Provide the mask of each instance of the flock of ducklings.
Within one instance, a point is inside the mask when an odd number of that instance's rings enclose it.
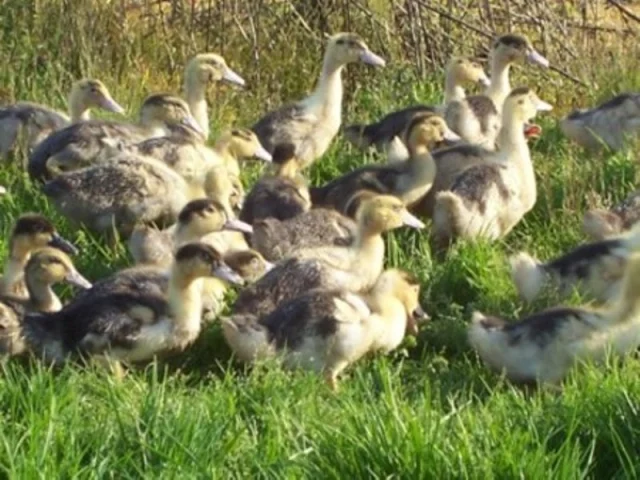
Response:
[[[0,286],[0,346],[4,355],[30,355],[49,364],[95,359],[115,367],[152,361],[155,357],[183,351],[196,340],[206,322],[220,320],[225,339],[239,360],[249,363],[272,357],[280,358],[286,367],[316,370],[335,389],[340,372],[369,352],[393,350],[428,317],[419,304],[420,284],[411,272],[384,268],[384,233],[402,227],[424,229],[422,218],[431,218],[430,245],[441,257],[456,239],[500,239],[507,235],[536,203],[536,181],[527,140],[542,133],[539,126],[530,123],[537,113],[553,109],[530,88],[509,86],[510,65],[529,62],[546,68],[549,63],[522,35],[501,35],[490,47],[490,76],[473,59],[457,57],[448,62],[443,105],[416,105],[391,113],[374,124],[344,126],[341,134],[356,147],[386,151],[388,162],[365,165],[320,186],[309,186],[302,173],[323,155],[341,129],[343,88],[341,74],[347,64],[359,62],[379,67],[386,65],[356,34],[340,33],[329,38],[318,83],[311,96],[266,114],[249,129],[235,128],[222,133],[212,148],[205,144],[210,134],[206,89],[212,82],[246,83],[218,54],[200,54],[191,59],[185,69],[184,99],[168,94],[152,94],[141,104],[138,124],[90,119],[91,108],[125,112],[99,80],[81,80],[74,85],[69,98],[70,117],[40,105],[23,102],[0,109],[0,155],[5,157],[23,146],[29,153],[25,169],[62,216],[115,242],[125,239],[136,264],[91,284],[74,267],[75,246],[60,236],[51,222],[39,214],[24,214],[15,220]],[[531,302],[549,282],[569,291],[577,286],[606,304],[602,309],[554,308],[511,323],[475,312],[469,330],[468,340],[486,364],[517,382],[559,383],[579,360],[600,360],[609,349],[625,353],[640,344],[640,259],[632,254],[640,248],[640,227],[634,227],[634,197],[619,208],[588,212],[584,229],[595,239],[560,258],[542,263],[523,252],[511,258],[514,281],[523,299]],[[624,138],[640,128],[640,97],[626,94],[590,111],[576,111],[560,121],[562,132],[586,148],[621,148]],[[246,193],[240,178],[243,163],[253,158],[275,166]],[[51,288],[61,281],[75,285],[81,290],[64,306]],[[221,317],[226,290],[243,284],[228,316]],[[480,83],[485,93],[468,96],[463,88]]]

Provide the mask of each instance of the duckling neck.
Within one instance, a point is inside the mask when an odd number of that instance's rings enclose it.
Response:
[[[381,233],[376,231],[367,231],[365,230],[357,235],[352,246],[357,251],[359,258],[366,260],[366,268],[370,269],[373,267],[379,271],[375,278],[377,278],[382,271],[383,267],[385,251],[385,245]]]
[[[71,94],[69,98],[69,107],[70,119],[72,123],[77,123],[77,122],[90,120],[90,109],[86,107],[84,103],[75,95]]]
[[[390,350],[396,347],[402,341],[406,329],[407,315],[403,304],[393,295],[389,293],[380,293],[375,291],[375,287],[367,297],[366,302],[373,314],[370,320],[377,320],[372,322],[372,328],[371,337],[373,341],[372,348],[374,350],[383,349]]]
[[[199,82],[188,79],[185,83],[185,98],[189,106],[192,115],[203,130],[206,140],[209,136],[210,132],[209,124],[208,105],[206,99],[206,86]]]
[[[195,340],[199,333],[201,328],[202,300],[201,294],[202,290],[202,279],[190,279],[186,278],[178,271],[174,268],[172,269],[168,291],[168,301],[173,323],[173,343],[176,348],[184,348]]]
[[[338,128],[340,123],[343,92],[343,87],[341,75],[344,65],[338,64],[330,57],[324,59],[322,71],[317,85],[312,95],[306,101],[306,106],[316,113],[322,116],[329,117],[338,122]]]
[[[515,169],[521,182],[520,189],[523,202],[528,205],[535,203],[536,193],[535,175],[527,142],[524,133],[524,121],[518,119],[513,115],[509,114],[505,114],[503,120],[503,125],[498,140],[500,147],[500,152],[506,155],[507,162]]]
[[[447,75],[445,82],[444,103],[446,105],[453,101],[458,101],[463,100],[466,96],[466,92],[458,82],[454,75]]]
[[[52,289],[50,285],[33,280],[29,275],[26,275],[25,282],[26,284],[30,302],[35,310],[43,312],[54,312],[58,311],[63,307],[59,299]]]
[[[5,263],[2,280],[2,287],[8,292],[12,290],[12,287],[23,279],[24,266],[25,266],[29,256],[29,254],[17,253],[12,253]]]
[[[485,94],[492,99],[498,111],[501,112],[504,101],[511,90],[510,81],[509,77],[511,64],[510,62],[498,57],[494,57],[491,61],[491,75],[490,84]]]

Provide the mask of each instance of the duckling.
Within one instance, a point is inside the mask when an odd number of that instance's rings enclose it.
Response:
[[[612,300],[619,292],[622,279],[628,258],[640,249],[640,224],[619,237],[579,246],[565,255],[548,262],[541,263],[523,251],[510,258],[513,280],[522,298],[528,301],[533,301],[539,294],[545,284],[549,280],[560,287],[565,294],[569,293],[573,287],[579,287],[582,292],[595,297],[598,301],[605,302]]]
[[[309,191],[306,180],[300,173],[299,161],[292,157],[283,163],[275,164],[276,170],[274,175],[265,175],[256,182],[242,204],[242,209],[238,218],[252,225],[256,221],[271,218],[282,221],[293,218],[309,210],[311,206]]]
[[[62,308],[61,302],[51,287],[56,283],[67,282],[83,289],[91,288],[91,283],[76,270],[70,258],[59,249],[46,247],[36,251],[31,257],[26,264],[24,271],[25,282],[28,290],[28,299],[12,296],[0,296],[0,354],[18,355],[25,351],[24,339],[20,336],[21,324],[26,312],[55,312]]]
[[[640,190],[632,193],[624,200],[610,209],[605,209],[597,208],[586,212],[583,218],[583,232],[594,241],[598,241],[617,236],[627,230],[640,221]]]
[[[315,208],[283,221],[273,217],[258,220],[253,223],[253,232],[250,237],[250,245],[260,252],[267,260],[275,262],[283,259],[298,250],[331,245],[340,245],[347,246],[351,244],[356,236],[357,224],[350,218],[334,210],[322,208]]]
[[[408,212],[400,200],[391,196],[379,195],[363,203],[357,215],[358,226],[355,239],[349,246],[328,246],[298,250],[290,257],[280,262],[261,279],[241,291],[233,308],[234,314],[248,314],[259,318],[273,311],[278,304],[301,294],[313,288],[344,289],[354,292],[366,291],[373,285],[383,270],[385,244],[381,234],[405,225],[414,228],[423,228],[424,224]]]
[[[239,160],[250,159],[254,158],[268,162],[272,162],[272,156],[263,146],[255,133],[247,129],[237,128],[227,132],[223,133],[214,146],[214,151],[223,159],[223,163],[230,175],[237,177],[241,175]]]
[[[107,88],[101,81],[94,79],[83,79],[74,83],[69,96],[69,108],[70,116],[42,105],[28,102],[21,102],[0,108],[0,157],[4,158],[15,149],[18,138],[22,135],[25,140],[25,146],[29,152],[39,143],[54,131],[61,129],[72,123],[89,120],[91,108],[101,108],[108,111],[120,114],[124,113],[124,109],[112,98]]]
[[[537,111],[548,111],[552,109],[551,105],[543,101],[528,87],[515,88],[505,102],[503,112],[504,120],[499,141],[504,149],[492,156],[484,163],[470,167],[459,175],[453,183],[450,190],[437,193],[433,217],[433,237],[436,247],[447,247],[450,241],[459,237],[470,239],[480,237],[498,239],[508,234],[511,230],[534,205],[536,200],[536,180],[527,143],[523,133],[525,123],[536,115]]]
[[[54,132],[39,144],[29,157],[28,172],[33,179],[46,180],[59,173],[78,169],[90,165],[97,164],[110,158],[126,149],[127,145],[134,144],[149,138],[163,136],[169,133],[167,125],[184,123],[196,131],[202,133],[196,121],[192,116],[185,101],[177,97],[166,94],[155,94],[147,97],[140,109],[140,119],[138,125],[99,120],[80,122]]]
[[[26,298],[28,294],[27,286],[24,282],[24,269],[33,251],[48,246],[54,247],[70,255],[76,255],[79,251],[72,243],[60,236],[53,224],[47,218],[38,214],[28,213],[20,216],[16,222],[11,233],[9,243],[9,257],[5,262],[3,275],[0,279],[0,295],[11,295]]]
[[[383,272],[370,292],[366,294],[356,294],[344,291],[319,289],[313,290],[282,304],[272,313],[253,326],[238,325],[229,319],[223,320],[223,335],[241,361],[250,362],[262,357],[280,354],[284,357],[284,365],[290,368],[302,368],[323,374],[332,389],[337,390],[337,377],[348,365],[353,363],[369,352],[379,351],[388,353],[398,347],[406,333],[417,334],[417,321],[429,318],[419,304],[419,283],[413,275],[397,269],[391,269]]]
[[[88,291],[86,295],[79,297],[58,312],[45,315],[26,315],[23,325],[23,334],[31,351],[48,362],[60,364],[71,354],[95,356],[117,362],[135,363],[149,361],[161,353],[184,350],[197,338],[201,329],[202,300],[201,295],[201,278],[214,276],[233,283],[242,283],[242,279],[222,261],[220,254],[211,247],[200,243],[190,243],[178,248],[169,276],[168,294],[163,295],[153,291],[135,290],[103,293]]]
[[[189,187],[183,178],[163,163],[151,158],[138,155],[123,154],[103,163],[66,173],[51,180],[42,186],[42,190],[60,213],[73,222],[84,225],[94,232],[111,235],[116,231],[124,237],[128,237],[136,224],[145,223],[163,225],[170,225],[175,222],[181,209],[191,199]]]
[[[168,266],[172,263],[174,247],[190,242],[198,240],[209,233],[225,229],[251,233],[252,229],[250,225],[233,218],[228,217],[224,207],[218,201],[206,198],[191,201],[185,205],[179,214],[176,224],[166,229],[162,230],[146,225],[137,225],[128,241],[129,249],[136,263],[149,265]]]
[[[468,333],[469,341],[484,362],[493,369],[504,373],[513,382],[559,384],[576,364],[583,361],[602,362],[609,351],[618,354],[626,354],[637,348],[640,342],[640,256],[636,253],[629,260],[620,294],[610,307],[598,310],[585,308],[560,307],[533,314],[517,322],[508,322],[496,317],[487,316],[479,312],[474,312]]]
[[[316,88],[312,94],[304,100],[288,105],[267,114],[251,128],[258,136],[261,143],[273,157],[274,161],[279,163],[293,156],[299,160],[302,167],[306,168],[325,153],[334,137],[338,133],[341,123],[343,88],[341,75],[345,66],[350,63],[361,62],[380,67],[385,66],[385,61],[371,51],[360,37],[352,33],[339,33],[329,38],[323,62],[322,72]]]
[[[222,81],[242,87],[246,85],[244,79],[230,68],[222,56],[212,53],[203,53],[195,56],[187,63],[184,76],[184,94],[190,110],[200,128],[205,139],[209,137],[210,131],[208,111],[208,107],[206,99],[206,92],[207,86],[214,82]]]
[[[436,174],[436,166],[429,150],[439,142],[446,139],[454,140],[460,138],[448,128],[443,118],[431,112],[424,112],[415,115],[413,119],[408,125],[405,134],[406,142],[410,150],[409,161],[391,164],[366,165],[342,176],[321,187],[310,187],[311,202],[316,206],[324,206],[334,208],[342,213],[346,213],[346,206],[355,191],[368,190],[383,194],[395,195],[406,205],[411,205],[422,198],[430,189]]]
[[[517,62],[527,61],[546,68],[549,64],[548,60],[535,50],[529,39],[520,35],[507,34],[495,39],[490,51],[490,82],[484,94],[460,98],[453,98],[450,102],[446,102],[445,118],[450,127],[468,142],[479,142],[484,148],[493,149],[500,126],[500,117],[504,101],[511,91],[509,76],[511,66]],[[359,132],[359,136],[352,133],[348,135],[363,138],[356,145],[368,146],[373,144],[378,148],[387,144],[405,128],[412,115],[418,111],[437,111],[435,107],[418,105],[390,114],[374,124],[363,126],[354,126],[350,132]]]
[[[408,153],[400,138],[416,114],[429,113],[444,115],[447,105],[455,101],[461,101],[466,97],[465,86],[478,83],[487,88],[490,83],[489,79],[480,64],[468,58],[462,57],[453,57],[448,63],[445,70],[445,80],[444,101],[442,106],[415,105],[390,113],[374,124],[365,125],[357,124],[348,126],[343,129],[343,134],[346,140],[362,150],[372,146],[381,151],[386,147],[390,150],[397,149],[393,159],[399,161],[407,159]],[[457,132],[452,124],[450,124],[453,130]]]
[[[600,150],[603,146],[614,151],[622,149],[627,140],[637,137],[640,127],[640,93],[623,93],[592,109],[583,109],[575,110],[560,121],[560,129],[567,137],[585,149],[593,151]]]

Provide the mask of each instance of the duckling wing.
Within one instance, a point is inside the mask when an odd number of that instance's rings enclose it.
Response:
[[[354,145],[365,147],[372,145],[379,149],[381,149],[391,141],[396,136],[401,136],[409,123],[415,114],[421,112],[435,112],[437,107],[425,105],[414,105],[403,109],[392,112],[383,117],[377,122],[366,125],[352,125],[345,127],[344,132],[346,138]]]
[[[336,301],[341,296],[339,291],[317,289],[280,304],[277,309],[260,320],[260,324],[266,327],[278,350],[287,349],[296,350],[307,338],[316,337],[326,338],[336,333],[338,320],[333,316],[336,312]]]
[[[54,155],[58,161],[64,163],[68,169],[77,169],[101,161],[120,152],[125,145],[141,141],[146,137],[144,133],[138,126],[112,122],[95,120],[73,124],[54,132],[50,135],[37,146],[29,157],[27,169],[30,176],[35,180],[45,180],[50,177],[47,167],[47,163]]]
[[[280,303],[296,297],[312,289],[323,286],[327,278],[326,268],[321,262],[310,260],[302,260],[291,258],[282,261],[254,283],[241,290],[232,309],[233,314],[250,314],[260,319],[272,312]]]
[[[325,206],[330,206],[343,213],[355,192],[366,190],[382,194],[393,194],[401,177],[407,174],[407,169],[404,163],[398,164],[374,165],[366,165],[344,175],[320,187],[310,187],[310,194],[311,200],[314,205]]]
[[[292,218],[308,210],[308,201],[300,193],[300,186],[289,179],[278,177],[263,177],[255,184],[243,203],[241,212],[239,216],[239,219],[252,225],[254,221],[269,218],[275,218],[282,221]]]
[[[489,193],[494,187],[504,203],[514,196],[514,192],[504,181],[502,173],[506,168],[505,166],[493,163],[487,163],[473,166],[461,173],[456,179],[451,187],[451,191],[457,194],[469,208],[477,209],[482,214],[487,211],[489,198],[488,197]]]
[[[0,149],[0,153],[6,153],[14,148],[17,135],[23,130],[27,136],[27,147],[33,148],[48,135],[55,130],[61,129],[69,124],[69,118],[63,114],[38,104],[26,102],[21,102],[0,109]]]
[[[2,295],[4,296],[0,296],[0,336],[2,332],[16,327],[20,324],[26,313],[27,309],[24,300]]]
[[[255,124],[251,128],[258,137],[264,148],[272,154],[274,162],[279,163],[289,159],[291,155],[304,159],[308,152],[304,151],[307,147],[304,142],[316,127],[319,121],[318,116],[304,108],[302,103],[294,103],[283,107],[267,114]]]

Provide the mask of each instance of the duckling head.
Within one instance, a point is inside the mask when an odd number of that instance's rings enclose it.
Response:
[[[490,81],[481,64],[469,58],[463,57],[454,57],[449,61],[447,68],[447,76],[452,75],[458,85],[475,84],[479,84],[485,87],[489,87]]]
[[[379,67],[384,67],[386,64],[385,60],[371,51],[361,37],[353,33],[339,33],[330,37],[328,41],[327,52],[325,57],[329,62],[335,66],[343,65],[360,62]]]
[[[509,63],[521,61],[526,61],[546,68],[549,66],[549,62],[546,58],[536,51],[529,39],[525,36],[513,34],[507,34],[499,37],[494,43],[492,49],[492,56],[495,58],[500,58]]]
[[[206,198],[191,201],[184,206],[178,217],[177,227],[181,232],[188,232],[190,238],[196,238],[204,236],[210,233],[225,230],[239,231],[245,233],[253,233],[251,225],[234,218],[230,218],[227,214],[223,205],[214,199]]]
[[[263,147],[255,133],[249,129],[239,128],[235,128],[222,135],[218,143],[223,145],[230,155],[237,159],[257,159],[268,162],[272,162],[272,155]]]
[[[208,171],[205,177],[203,187],[207,197],[216,201],[223,206],[225,211],[229,217],[234,217],[235,213],[234,207],[237,208],[241,206],[244,196],[244,191],[240,179],[234,175],[230,175],[224,166],[215,166]]]
[[[25,256],[34,250],[48,246],[56,248],[70,255],[76,255],[79,251],[72,243],[60,236],[51,222],[41,215],[35,214],[23,214],[17,221],[11,234],[10,247],[12,255],[21,256]]]
[[[404,226],[420,229],[425,227],[424,223],[408,211],[400,199],[396,197],[388,195],[375,195],[370,198],[364,200],[359,208],[356,216],[358,224],[362,226],[366,231],[371,232],[379,233],[392,230]]]
[[[381,274],[373,290],[374,293],[384,293],[391,294],[403,303],[407,316],[407,333],[413,335],[418,334],[418,327],[419,323],[429,320],[429,316],[424,310],[419,303],[420,285],[418,278],[409,272],[398,269],[388,269]]]
[[[507,115],[511,115],[515,121],[525,124],[535,117],[538,112],[551,111],[553,107],[548,103],[541,100],[534,91],[527,87],[514,88],[504,102],[503,112]]]
[[[140,112],[140,123],[150,128],[159,127],[165,127],[166,125],[179,124],[194,131],[203,136],[205,135],[198,123],[192,115],[188,105],[185,101],[178,97],[168,94],[155,94],[146,98],[141,107]]]
[[[178,249],[175,254],[175,262],[174,266],[181,278],[188,281],[192,281],[199,278],[210,277],[215,277],[232,284],[242,285],[244,282],[243,278],[223,261],[222,255],[212,246],[201,242],[188,243]]]
[[[185,71],[185,83],[190,84],[210,85],[215,82],[225,82],[243,87],[246,83],[244,79],[229,67],[223,57],[214,53],[203,53],[195,56],[188,62]]]
[[[445,140],[452,141],[460,140],[460,137],[448,127],[444,118],[437,114],[432,112],[420,112],[414,116],[406,128],[404,136],[404,142],[408,147],[410,153],[417,153],[421,150],[432,150],[438,144]]]
[[[260,253],[252,249],[238,250],[228,252],[224,257],[224,261],[228,265],[235,271],[239,273],[247,282],[254,282],[274,267],[274,265],[266,260]]]
[[[85,289],[91,288],[92,284],[76,270],[70,258],[63,252],[56,248],[46,247],[36,251],[31,257],[25,267],[25,275],[29,278],[34,278],[40,283],[47,285],[52,285],[63,282],[67,282],[80,288]]]
[[[93,107],[97,107],[112,112],[120,114],[125,112],[124,108],[117,103],[112,97],[106,86],[101,81],[94,79],[82,79],[74,84],[70,93],[69,102],[73,110],[84,111]]]

